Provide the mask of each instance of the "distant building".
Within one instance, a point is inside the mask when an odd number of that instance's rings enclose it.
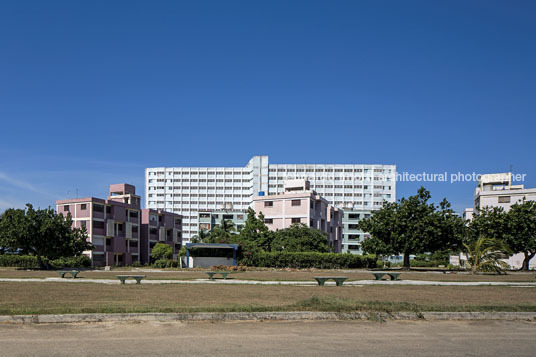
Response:
[[[311,189],[309,181],[301,179],[284,181],[284,193],[254,197],[253,202],[254,210],[258,213],[263,213],[266,226],[271,230],[275,230],[287,228],[293,224],[302,223],[309,227],[314,228],[326,233],[329,244],[336,252],[341,252],[342,248],[342,221],[343,211],[338,208],[331,206],[328,201]]]
[[[93,266],[118,265],[129,265],[135,262],[145,263],[149,262],[150,250],[154,244],[149,241],[156,236],[149,234],[157,229],[157,240],[172,244],[175,250],[180,249],[181,235],[181,216],[176,214],[145,209],[140,209],[140,196],[135,195],[135,187],[128,184],[114,184],[109,186],[109,195],[107,200],[93,197],[60,200],[56,201],[56,211],[65,216],[70,213],[75,227],[86,227],[88,234],[88,239],[96,248],[92,251],[84,252],[91,258]],[[156,222],[151,221],[152,217],[156,218]]]
[[[527,189],[522,185],[512,185],[512,173],[498,173],[494,174],[482,175],[478,182],[478,186],[475,190],[474,195],[474,211],[476,212],[484,207],[501,207],[508,211],[512,205],[523,200],[536,201],[536,188]]]
[[[247,211],[239,210],[234,210],[230,209],[228,210],[206,210],[198,212],[198,232],[202,230],[208,232],[212,230],[217,225],[221,224],[222,219],[228,221],[232,222],[237,232],[244,227],[245,223],[247,219]]]
[[[510,210],[511,206],[516,203],[520,203],[524,200],[531,201],[536,201],[536,188],[525,188],[524,185],[512,185],[513,173],[495,173],[491,174],[482,175],[479,180],[474,192],[474,208],[466,208],[463,212],[463,219],[472,220],[474,214],[478,214],[479,211],[486,207],[502,207],[506,212]],[[514,269],[521,268],[524,257],[522,253],[518,253],[504,261]],[[457,261],[466,259],[463,254],[459,257],[451,257],[451,264],[456,265]],[[533,258],[530,262],[530,269],[536,269],[536,259]]]
[[[474,209],[472,208],[466,208],[462,213],[462,218],[465,220],[472,220],[474,212]]]
[[[141,238],[140,247],[140,262],[143,264],[150,263],[152,248],[159,242],[165,243],[171,246],[173,250],[174,259],[176,259],[181,246],[182,238],[182,216],[173,213],[160,210],[146,209],[142,209],[142,216]]]
[[[261,194],[273,195],[284,193],[284,180],[305,179],[309,181],[312,189],[327,200],[331,205],[341,208],[346,212],[353,211],[360,217],[380,209],[385,201],[396,202],[396,166],[379,164],[270,164],[268,156],[253,156],[244,167],[161,167],[147,168],[145,173],[146,203],[148,208],[165,210],[183,215],[183,240],[186,244],[193,236],[197,235],[202,223],[199,219],[199,212],[227,210],[246,211],[248,207],[253,207],[253,199]],[[362,232],[347,227],[356,223],[362,218],[352,218],[346,216],[343,230],[343,251],[359,253],[358,244],[366,235]]]

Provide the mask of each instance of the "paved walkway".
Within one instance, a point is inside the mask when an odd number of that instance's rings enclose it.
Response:
[[[37,356],[126,356],[130,355],[151,356],[183,355],[188,356],[348,356],[449,356],[534,356],[534,335],[536,323],[520,321],[390,321],[384,323],[357,321],[266,321],[262,322],[193,322],[159,323],[153,322],[133,323],[54,324],[32,325],[0,325],[0,356],[26,355]]]
[[[359,280],[345,282],[344,286],[384,285],[405,285],[428,286],[501,286],[524,287],[536,287],[536,282],[451,282],[412,280],[400,280],[396,281],[386,280]],[[229,284],[266,285],[282,285],[305,286],[310,286],[319,285],[314,281],[261,281],[257,280],[221,279],[212,280],[208,279],[182,280],[170,280],[144,279],[141,284]],[[0,278],[0,282],[31,282],[44,283],[49,282],[72,283],[120,284],[119,279],[92,279],[80,278],[74,279],[68,278],[64,279],[51,277],[52,278],[28,278],[24,279],[16,278]],[[127,280],[126,284],[135,284],[135,280]],[[335,285],[335,282],[327,282],[326,285]]]

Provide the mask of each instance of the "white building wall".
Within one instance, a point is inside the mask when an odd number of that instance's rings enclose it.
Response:
[[[161,209],[183,215],[183,243],[189,242],[198,230],[198,211],[227,209],[231,208],[237,210],[245,210],[252,205],[252,199],[261,192],[268,194],[282,193],[284,180],[298,178],[308,178],[311,183],[311,188],[327,199],[331,204],[344,209],[349,208],[375,210],[380,208],[384,200],[391,202],[396,200],[396,165],[352,165],[308,164],[280,164],[270,165],[268,156],[254,156],[245,167],[159,167],[146,169],[146,207],[153,209]]]

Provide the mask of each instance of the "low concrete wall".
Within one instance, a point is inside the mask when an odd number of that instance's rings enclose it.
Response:
[[[231,266],[233,265],[233,258],[217,257],[190,257],[189,263],[189,267],[200,267],[207,268],[218,265]],[[183,267],[184,265],[186,259],[187,258],[183,257],[184,261],[183,262]]]
[[[376,321],[397,320],[452,320],[456,321],[463,320],[473,320],[536,321],[536,312],[424,312],[420,313],[412,312],[323,312],[240,312],[218,313],[144,313],[88,314],[42,315],[0,315],[0,324],[74,323],[117,322],[130,322],[153,321],[169,322],[174,321],[219,321],[270,320],[368,320]]]

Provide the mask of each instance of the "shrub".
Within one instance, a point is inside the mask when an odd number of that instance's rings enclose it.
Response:
[[[449,263],[446,263],[442,260],[432,260],[428,261],[418,260],[411,260],[410,262],[410,266],[413,267],[439,267],[437,266],[442,265],[446,266]]]
[[[73,268],[78,268],[91,267],[91,260],[87,255],[82,255],[78,257],[64,257],[49,261],[49,266],[55,269],[68,267]]]
[[[329,269],[352,268],[376,268],[376,257],[372,255],[364,256],[351,254],[331,253],[303,252],[260,252],[258,253],[245,254],[239,263],[243,265],[262,267],[285,268],[308,268]]]
[[[382,268],[389,268],[391,267],[391,263],[390,261],[378,260],[376,263],[376,267],[381,269]]]
[[[0,266],[5,267],[15,267],[31,269],[35,269],[39,268],[39,264],[37,262],[37,257],[35,256],[24,255],[8,254],[0,255]]]
[[[5,254],[0,256],[0,266],[5,267],[16,267],[30,269],[39,269],[40,267],[37,261],[37,257],[28,255]],[[53,269],[56,269],[68,267],[74,268],[91,267],[91,260],[87,255],[82,255],[78,257],[64,257],[52,260],[42,258],[44,264]]]
[[[155,261],[154,262],[152,266],[155,268],[178,268],[179,266],[179,262],[175,260],[167,259],[159,259]]]
[[[151,253],[151,258],[155,261],[163,259],[170,259],[173,255],[173,249],[170,245],[163,243],[159,242],[152,248]]]

